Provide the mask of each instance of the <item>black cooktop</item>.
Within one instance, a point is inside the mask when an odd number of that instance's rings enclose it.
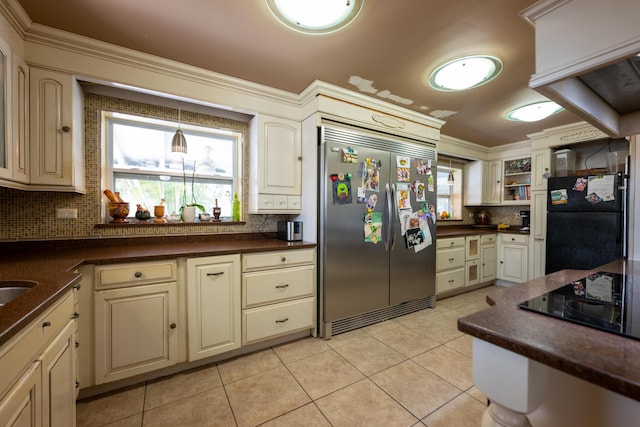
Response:
[[[517,305],[523,309],[551,316],[568,321],[633,338],[640,339],[640,327],[634,327],[631,314],[634,304],[631,284],[628,276],[622,274],[603,272],[598,272]]]

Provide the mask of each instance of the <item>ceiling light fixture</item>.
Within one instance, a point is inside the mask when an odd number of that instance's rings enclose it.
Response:
[[[178,120],[179,118],[178,128],[172,140],[171,145],[171,152],[187,154],[187,144],[185,136],[180,128],[181,122],[181,110],[179,105],[178,108]]]
[[[480,86],[487,83],[495,78],[502,70],[503,66],[501,60],[495,57],[486,55],[476,55],[464,57],[445,63],[432,72],[428,80],[431,87],[441,91],[461,91]]]
[[[506,119],[513,121],[533,122],[542,120],[565,109],[553,101],[543,101],[530,104],[514,109],[506,115]]]
[[[451,159],[450,161],[450,166],[448,176],[447,184],[452,186],[453,184],[454,186],[454,175],[453,173]]]
[[[269,10],[280,23],[293,30],[307,34],[327,34],[340,30],[353,22],[360,12],[363,6],[364,0],[266,0],[267,5]]]

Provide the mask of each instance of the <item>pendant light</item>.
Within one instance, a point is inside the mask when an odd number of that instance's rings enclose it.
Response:
[[[454,185],[454,173],[453,175],[451,160],[450,161],[450,168],[448,176],[447,184],[450,185]]]
[[[171,147],[171,152],[187,154],[187,143],[184,134],[180,128],[181,120],[181,110],[179,104],[178,114],[179,112],[179,121],[178,128],[172,140]]]

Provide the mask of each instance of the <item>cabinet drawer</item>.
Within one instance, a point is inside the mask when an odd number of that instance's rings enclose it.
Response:
[[[465,268],[460,268],[458,269],[444,272],[436,274],[436,293],[441,293],[458,288],[464,287],[465,281]]]
[[[277,268],[306,264],[315,264],[315,249],[305,249],[303,250],[297,250],[277,251],[243,255],[243,271],[247,271],[260,269]]]
[[[301,209],[301,197],[299,196],[293,196],[289,195],[288,197],[287,195],[287,205],[288,209],[299,210]]]
[[[243,274],[243,308],[304,297],[313,296],[315,284],[315,270],[313,266],[306,266],[283,269],[264,271]]]
[[[437,251],[436,256],[436,267],[437,271],[445,270],[447,269],[458,268],[464,266],[465,260],[465,250],[464,246],[459,248],[443,250]]]
[[[276,304],[268,306],[243,311],[244,320],[243,325],[243,344],[278,336],[304,329],[311,328],[314,326],[314,316],[315,298],[305,298],[307,299],[298,300]]]
[[[481,243],[482,245],[489,244],[493,244],[497,243],[497,235],[495,234],[490,234],[486,235],[482,235],[481,238]]]
[[[96,289],[102,289],[115,288],[125,286],[134,286],[161,282],[176,281],[176,261],[160,261],[156,262],[121,264],[96,267]]]
[[[528,236],[526,235],[508,234],[502,234],[501,237],[503,243],[515,244],[524,245],[528,245]]]
[[[438,239],[436,241],[436,249],[443,249],[455,247],[464,247],[465,245],[465,237],[458,237],[454,238],[450,238]]]

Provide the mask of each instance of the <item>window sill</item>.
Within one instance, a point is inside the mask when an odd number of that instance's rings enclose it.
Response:
[[[216,221],[202,222],[198,221],[194,222],[170,222],[156,223],[152,221],[142,222],[133,219],[129,222],[121,223],[109,223],[95,224],[94,227],[99,229],[103,228],[124,227],[166,227],[170,226],[187,227],[200,226],[213,227],[223,225],[243,225],[247,223],[244,221]]]

